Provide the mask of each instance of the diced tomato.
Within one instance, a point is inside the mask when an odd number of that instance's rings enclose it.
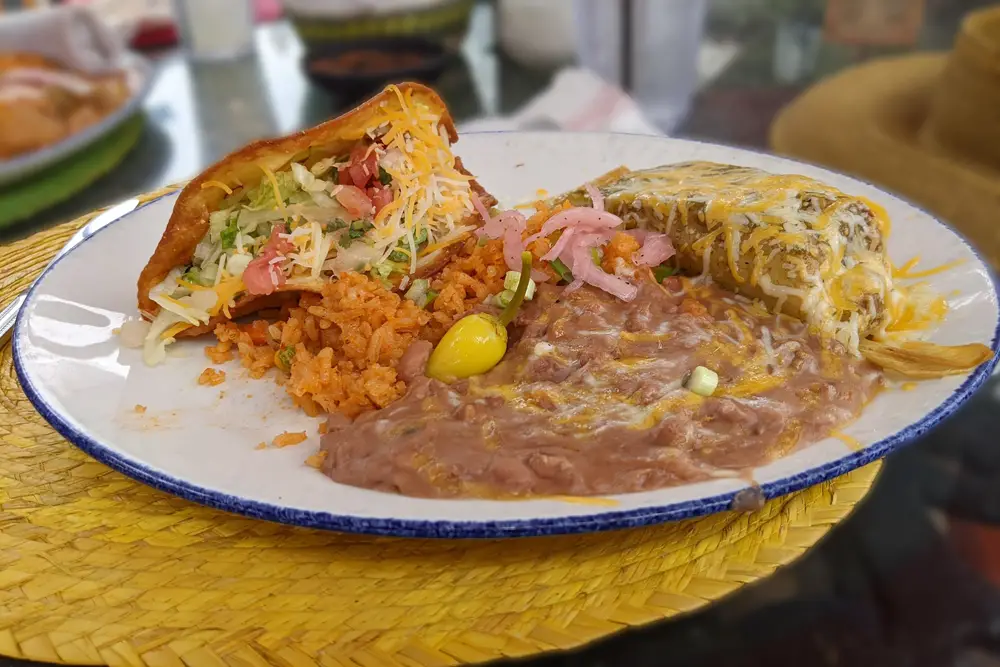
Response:
[[[393,201],[394,197],[392,190],[389,188],[369,188],[369,195],[372,201],[376,214],[387,205]]]
[[[273,228],[268,242],[265,247],[265,250],[272,250],[276,254],[284,254],[290,252],[295,249],[295,245],[287,239],[280,237],[288,233],[284,224],[276,224]]]
[[[349,167],[342,167],[338,169],[338,183],[342,185],[353,185],[353,179],[351,175]]]
[[[242,276],[243,283],[251,295],[268,295],[285,284],[286,278],[278,263],[272,264],[272,260],[294,250],[295,246],[287,239],[280,237],[287,232],[284,224],[278,224],[273,227],[269,240],[257,257],[250,261]]]
[[[244,272],[242,278],[248,292],[252,295],[268,295],[273,293],[287,281],[283,272],[277,264],[271,264],[270,260],[274,258],[265,253],[250,262]]]
[[[351,178],[351,183],[358,187],[363,188],[371,182],[377,176],[378,158],[375,150],[369,151],[369,146],[362,144],[358,144],[352,151],[350,157],[350,164],[348,168]]]
[[[243,329],[250,337],[251,341],[254,345],[265,345],[268,341],[268,333],[269,323],[265,320],[255,320],[250,324],[245,326]]]
[[[339,203],[346,209],[349,214],[358,218],[364,218],[372,215],[373,205],[372,201],[363,189],[351,185],[345,185],[338,190],[336,196]]]

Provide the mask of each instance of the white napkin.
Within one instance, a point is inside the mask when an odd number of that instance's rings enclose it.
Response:
[[[656,135],[665,133],[642,109],[638,102],[627,95],[616,85],[608,82],[592,71],[578,67],[570,67],[560,71],[548,88],[513,115],[504,117],[488,117],[464,123],[460,129],[466,132],[483,131],[544,129],[602,131]],[[697,52],[697,87],[702,88],[719,76],[739,54],[739,48],[736,44],[704,40]],[[479,54],[466,54],[476,58]]]
[[[5,51],[22,51],[40,54],[69,67],[89,73],[96,74],[124,68],[127,61],[127,51],[120,37],[87,8],[76,6],[59,7],[0,15],[0,43]]]
[[[460,129],[464,132],[510,130],[550,129],[575,131],[608,131],[653,135],[662,133],[644,114],[637,104],[617,86],[608,83],[588,70],[577,68],[567,68],[557,74],[549,88],[512,116],[480,119],[464,123]]]

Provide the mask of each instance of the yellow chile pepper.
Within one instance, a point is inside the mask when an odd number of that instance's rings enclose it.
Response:
[[[525,251],[522,255],[522,266],[519,280],[514,296],[499,317],[487,314],[473,314],[462,318],[449,329],[432,352],[426,367],[427,377],[449,382],[485,373],[498,364],[506,352],[508,337],[506,327],[514,320],[527,292],[531,272],[532,254]]]

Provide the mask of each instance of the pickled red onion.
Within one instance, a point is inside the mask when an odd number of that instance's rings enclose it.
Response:
[[[578,288],[581,283],[588,283],[625,301],[631,301],[636,297],[638,290],[636,286],[617,276],[607,273],[592,262],[592,249],[602,246],[609,241],[612,234],[611,230],[601,233],[573,234],[559,258],[564,262],[573,274],[574,280],[567,289],[572,291]]]
[[[588,183],[584,186],[586,191],[591,199],[593,209],[599,211],[604,211],[604,199],[603,195],[597,187],[590,183]]]
[[[621,218],[604,210],[604,197],[594,185],[585,185],[594,207],[573,207],[559,211],[545,222],[538,233],[523,239],[527,224],[526,218],[517,211],[507,211],[492,217],[477,196],[473,195],[473,204],[485,223],[477,232],[478,236],[492,239],[503,238],[504,259],[510,271],[519,271],[521,266],[521,253],[533,242],[563,229],[563,232],[550,250],[542,257],[543,261],[561,260],[573,274],[574,279],[565,290],[571,292],[586,283],[603,290],[625,301],[631,301],[637,296],[638,288],[623,278],[607,273],[593,262],[592,250],[609,242],[614,233],[624,222]],[[645,244],[638,254],[644,259],[671,256],[674,250],[665,235],[649,235],[663,238],[658,239],[645,251]],[[547,274],[538,270],[532,270],[532,278],[537,281],[547,280]]]
[[[525,242],[530,243],[539,238],[550,235],[556,231],[569,227],[576,229],[581,232],[602,231],[610,230],[621,225],[623,221],[619,216],[587,207],[573,207],[559,212],[546,221],[539,232],[531,236]]]
[[[480,239],[485,235],[487,238],[496,239],[503,235],[504,229],[504,220],[502,220],[502,214],[495,218],[491,216],[485,206],[479,198],[476,193],[472,193],[472,201],[475,208],[483,220],[483,226],[475,232]]]
[[[551,250],[544,256],[542,258],[543,261],[552,261],[560,256],[565,249],[575,233],[576,229],[570,228],[565,230],[564,230],[560,237],[553,246]]]
[[[641,249],[634,256],[635,263],[640,266],[658,266],[675,254],[675,250],[667,234],[653,233],[646,234]]]

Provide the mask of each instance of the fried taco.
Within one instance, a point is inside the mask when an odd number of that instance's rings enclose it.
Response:
[[[450,148],[458,139],[453,120],[439,96],[422,85],[407,83],[392,86],[352,111],[317,126],[286,137],[252,143],[208,168],[181,191],[162,237],[138,280],[138,304],[143,317],[152,322],[144,344],[146,363],[157,363],[165,356],[165,346],[178,337],[198,335],[212,330],[218,323],[291,301],[302,291],[317,292],[345,271],[364,272],[404,290],[413,279],[432,273],[446,262],[454,247],[475,229],[474,197],[491,206],[495,202],[468,173]]]

